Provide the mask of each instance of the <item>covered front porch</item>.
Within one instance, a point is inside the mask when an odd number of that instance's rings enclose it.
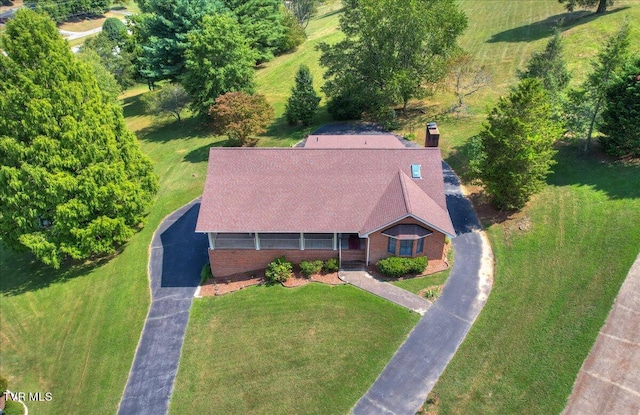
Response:
[[[230,233],[218,232],[220,233],[208,233],[209,249],[212,269],[218,268],[218,275],[249,271],[264,268],[268,262],[279,256],[285,256],[289,260],[295,263],[306,260],[337,258],[341,266],[345,264],[360,263],[366,266],[368,257],[369,238],[360,238],[357,233],[308,233],[302,232],[296,233],[290,232],[284,233],[262,232]]]

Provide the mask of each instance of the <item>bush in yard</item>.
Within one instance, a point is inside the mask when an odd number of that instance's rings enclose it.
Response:
[[[0,376],[0,394],[4,393],[7,389],[8,387],[8,383],[5,377]]]
[[[337,259],[335,258],[331,258],[324,262],[323,269],[326,273],[336,272],[339,270],[339,264]]]
[[[299,264],[302,274],[307,278],[312,275],[318,273],[322,270],[323,266],[323,260],[316,260],[314,261],[303,261]]]
[[[427,258],[425,257],[408,258],[394,257],[388,257],[377,262],[376,264],[378,271],[387,276],[392,277],[398,277],[409,274],[418,274],[423,272],[427,266]]]
[[[277,282],[281,283],[286,281],[292,274],[293,264],[285,260],[287,259],[283,256],[274,259],[273,261],[269,263],[265,271],[265,275],[268,282],[274,283]]]
[[[212,120],[212,125],[216,134],[226,134],[231,142],[234,142],[240,145],[255,145],[256,139],[250,141],[248,136],[259,134],[265,132],[274,115],[274,110],[263,95],[258,94],[252,95],[242,92],[229,92],[216,98],[215,103],[209,110],[209,114]]]

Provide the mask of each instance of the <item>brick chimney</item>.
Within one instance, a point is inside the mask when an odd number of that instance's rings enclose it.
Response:
[[[436,122],[429,122],[427,125],[425,143],[425,147],[438,147],[440,134]]]

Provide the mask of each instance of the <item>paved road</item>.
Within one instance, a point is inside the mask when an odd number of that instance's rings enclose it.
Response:
[[[154,234],[150,249],[149,271],[152,301],[118,411],[118,415],[157,415],[166,414],[178,366],[185,331],[194,294],[200,279],[200,272],[204,264],[208,261],[207,252],[208,243],[205,235],[194,233],[200,202],[196,200],[169,215],[161,224]]]
[[[375,414],[414,415],[425,401],[429,393],[460,345],[485,303],[491,289],[493,272],[492,257],[488,243],[479,231],[481,227],[470,202],[462,194],[457,177],[447,165],[443,163],[447,204],[457,236],[452,241],[456,257],[450,276],[440,297],[427,311],[366,394],[360,400],[353,409],[354,414],[370,415]]]
[[[339,278],[344,281],[359,288],[374,294],[387,300],[411,310],[423,316],[432,304],[431,302],[420,296],[388,283],[379,281],[373,278],[370,274],[365,271],[339,271]]]
[[[639,254],[619,292],[611,311],[590,353],[585,360],[574,385],[573,390],[563,415],[598,415],[602,414],[633,415],[640,415],[640,254]]]

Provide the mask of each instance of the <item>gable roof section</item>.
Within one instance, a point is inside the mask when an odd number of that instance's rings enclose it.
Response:
[[[455,235],[446,207],[441,206],[418,185],[419,181],[409,177],[404,171],[400,170],[380,198],[379,202],[371,212],[359,233],[364,236],[391,225],[400,219],[407,217],[412,217],[441,232],[451,236]]]
[[[211,148],[208,170],[196,232],[321,232],[366,233],[406,216],[413,216],[433,228],[450,235],[454,234],[446,208],[440,153],[439,148],[357,149],[267,148]],[[422,179],[410,179],[411,164],[422,164]]]

